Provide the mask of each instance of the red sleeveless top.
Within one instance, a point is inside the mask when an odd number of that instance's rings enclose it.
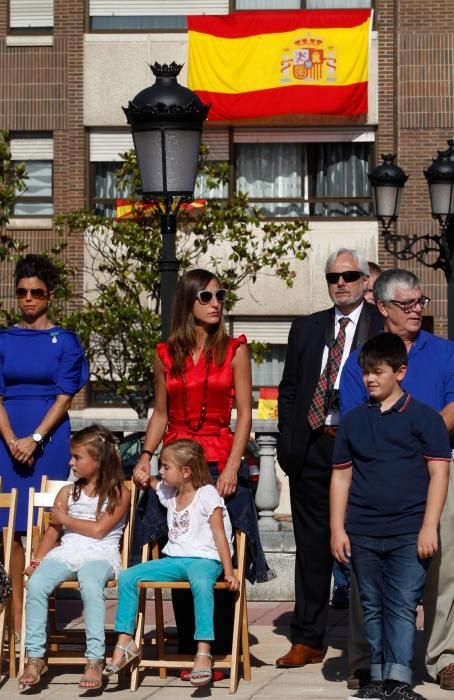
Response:
[[[194,430],[200,419],[203,396],[203,387],[207,371],[206,359],[202,352],[195,364],[191,355],[185,359],[185,375],[187,399],[187,417],[185,413],[183,394],[183,381],[181,377],[170,376],[172,362],[167,343],[157,343],[156,350],[164,366],[168,403],[168,425],[163,442],[164,446],[177,439],[192,439],[203,447],[207,461],[219,462],[219,470],[223,469],[232,447],[233,435],[230,429],[231,410],[233,405],[234,389],[232,361],[239,346],[247,343],[246,336],[242,335],[237,338],[229,338],[224,363],[219,367],[213,360],[208,364],[207,409],[205,419],[199,430]]]

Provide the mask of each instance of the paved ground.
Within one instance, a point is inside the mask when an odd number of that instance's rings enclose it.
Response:
[[[309,666],[303,669],[279,670],[274,667],[275,659],[290,648],[286,637],[292,606],[288,603],[253,602],[249,604],[250,638],[253,668],[251,682],[240,681],[237,694],[238,698],[289,700],[295,698],[302,700],[317,700],[321,698],[343,700],[349,696],[345,683],[347,673],[346,654],[346,638],[347,612],[331,610],[327,638],[328,648],[324,664]],[[0,698],[10,700],[29,695],[38,698],[96,697],[102,694],[111,696],[113,700],[128,698],[162,700],[179,700],[185,698],[212,698],[216,700],[229,697],[228,679],[208,687],[196,689],[174,676],[163,682],[155,674],[147,673],[142,675],[138,691],[132,696],[128,687],[119,688],[116,682],[111,682],[100,691],[81,692],[77,685],[81,673],[77,667],[52,667],[40,686],[19,692],[16,680],[3,677],[0,686]],[[430,700],[454,700],[454,693],[440,690],[425,673],[423,662],[423,632],[417,631],[417,656],[415,662],[416,690]],[[77,603],[70,601],[61,601],[61,620],[73,628],[82,624]],[[107,600],[108,621],[112,621],[116,603]],[[166,620],[172,624],[171,608],[166,604]],[[152,622],[151,605],[148,618]],[[423,622],[419,618],[418,626]]]

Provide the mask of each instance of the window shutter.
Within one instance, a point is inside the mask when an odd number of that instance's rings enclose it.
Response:
[[[229,133],[228,129],[207,129],[205,128],[202,133],[202,143],[206,145],[209,149],[208,158],[209,161],[229,161]]]
[[[133,147],[133,139],[130,131],[124,130],[94,130],[90,131],[89,139],[90,149],[90,162],[117,162],[121,161],[119,154],[129,150]]]
[[[14,29],[42,28],[53,27],[53,0],[10,0],[10,27]]]
[[[249,342],[253,341],[267,343],[275,345],[287,345],[290,328],[292,320],[275,319],[251,320],[246,318],[236,317],[232,323],[232,336],[237,337],[241,334],[245,334]]]
[[[342,129],[330,128],[319,129],[315,128],[265,127],[263,128],[235,128],[233,132],[233,138],[235,143],[307,143],[311,142],[315,143],[366,142],[375,142],[375,131],[371,129],[345,128]]]
[[[207,14],[215,14],[220,15],[229,13],[229,0],[194,0],[190,3],[185,0],[126,0],[90,0],[90,16],[109,16],[113,15],[118,16],[179,16]]]
[[[53,138],[12,138],[11,140],[11,151],[12,159],[18,161],[43,160],[53,160]]]

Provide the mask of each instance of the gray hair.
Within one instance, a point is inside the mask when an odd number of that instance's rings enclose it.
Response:
[[[390,269],[382,273],[377,279],[374,285],[373,292],[375,302],[380,301],[388,303],[395,298],[395,293],[397,288],[410,289],[420,288],[420,282],[418,277],[413,273],[409,271],[401,269]]]
[[[336,261],[339,255],[346,254],[351,255],[354,259],[356,263],[359,270],[365,275],[369,276],[369,266],[367,260],[359,253],[355,249],[340,248],[332,253],[328,258],[325,265],[325,274],[329,271],[331,267]]]

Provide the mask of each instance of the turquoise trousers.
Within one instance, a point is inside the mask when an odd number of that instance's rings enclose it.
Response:
[[[115,623],[115,631],[132,635],[135,628],[139,594],[137,584],[142,581],[189,581],[194,601],[195,630],[194,639],[206,641],[214,640],[214,627],[213,623],[214,607],[214,586],[222,570],[220,562],[205,558],[167,557],[142,563],[121,572],[119,579],[119,594],[118,605]]]
[[[47,639],[46,626],[48,614],[48,598],[57,586],[65,580],[78,580],[83,603],[86,634],[86,657],[93,659],[104,659],[105,653],[105,608],[104,591],[106,582],[115,576],[111,564],[104,560],[98,560],[90,561],[81,567],[77,573],[73,572],[64,564],[56,560],[48,559],[43,561],[30,578],[27,585],[26,616],[26,633],[25,644],[28,657],[44,657]]]

